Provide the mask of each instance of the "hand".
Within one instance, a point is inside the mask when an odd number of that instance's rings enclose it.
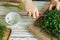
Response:
[[[39,17],[39,13],[37,7],[33,4],[32,0],[28,0],[30,1],[26,0],[23,2],[24,8],[25,10],[29,17],[30,16],[34,18],[38,18]]]
[[[33,4],[32,0],[6,0],[4,1],[15,2],[22,2],[22,3],[24,7],[25,12],[26,10],[27,15],[34,18],[38,18],[39,17],[39,13],[37,7]]]
[[[59,6],[60,8],[59,1],[60,0],[51,0],[50,3],[49,11],[50,9],[51,11],[53,7],[57,7],[56,8],[58,11],[60,9]]]

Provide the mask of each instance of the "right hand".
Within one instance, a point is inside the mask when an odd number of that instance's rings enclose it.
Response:
[[[32,0],[27,1],[29,0],[25,0],[23,3],[25,11],[28,15],[29,16],[34,18],[38,18],[39,17],[39,13],[37,7],[33,4]]]
[[[33,4],[32,0],[9,0],[11,2],[22,2],[22,3],[24,7],[24,9],[28,16],[35,18],[38,18],[39,17],[39,13],[37,7]],[[9,1],[7,0],[5,0],[7,1]]]
[[[50,5],[49,10],[52,10],[53,7],[56,7],[57,10],[60,10],[59,6],[60,8],[59,1],[60,0],[50,0]]]

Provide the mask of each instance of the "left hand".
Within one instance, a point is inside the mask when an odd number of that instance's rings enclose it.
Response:
[[[59,0],[50,0],[50,5],[49,10],[52,10],[53,6],[54,8],[55,6],[58,11],[60,8],[59,9],[60,5],[59,4]]]

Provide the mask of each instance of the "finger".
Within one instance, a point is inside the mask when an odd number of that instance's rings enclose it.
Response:
[[[50,5],[49,10],[52,10],[52,7],[54,6]]]
[[[25,10],[25,11],[27,14],[28,16],[29,12],[30,11]]]
[[[59,8],[60,10],[59,5],[56,6],[57,10],[59,10]]]
[[[39,13],[37,9],[36,14],[37,19],[39,17]]]
[[[36,18],[36,15],[34,10],[33,13],[33,18]]]
[[[28,12],[28,9],[24,8],[24,11]]]
[[[27,10],[26,13],[27,17],[29,13]]]
[[[30,10],[28,16],[32,17],[31,16],[31,12]]]

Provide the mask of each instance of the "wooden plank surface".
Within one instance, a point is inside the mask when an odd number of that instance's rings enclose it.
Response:
[[[10,28],[7,28],[7,32],[6,30],[5,35],[3,38],[3,40],[9,40],[11,33],[12,32]]]
[[[42,29],[33,25],[29,26],[28,29],[34,34],[35,34],[36,37],[37,35],[38,40],[58,40],[58,39],[52,36],[47,34],[47,33],[42,31]]]
[[[21,20],[18,24],[11,26],[10,27],[7,23],[6,25],[11,28],[12,28],[12,32],[11,36],[9,40],[37,40],[34,35],[30,35],[32,34],[28,32],[27,27],[29,25],[35,21],[35,20],[27,16],[22,16],[27,14],[23,11],[18,9],[19,8],[14,7],[12,8],[5,8],[10,11],[8,12],[18,12],[16,13],[20,14],[21,18],[22,22]],[[47,8],[49,6],[49,2],[38,1],[34,1],[34,3],[37,7],[39,10],[39,11],[43,13]],[[5,15],[4,17],[0,17],[3,22],[5,22]],[[14,3],[6,2],[10,4],[18,5],[18,3]],[[5,4],[5,2],[0,2],[0,5]],[[5,12],[4,12],[4,13],[8,14]],[[2,7],[1,5],[0,8]],[[37,5],[38,4],[40,5]]]

